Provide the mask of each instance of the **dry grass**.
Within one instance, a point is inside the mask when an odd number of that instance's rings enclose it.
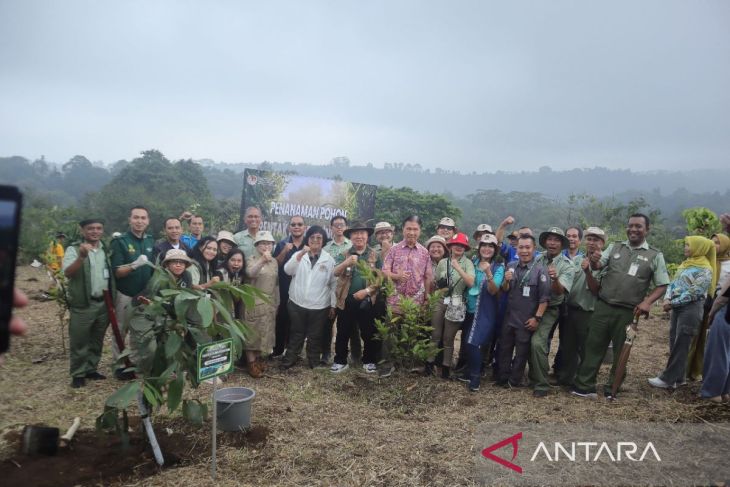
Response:
[[[708,405],[695,399],[698,387],[695,383],[673,394],[652,389],[645,380],[658,372],[667,360],[667,321],[656,316],[642,326],[639,341],[632,354],[625,391],[617,403],[578,399],[557,388],[547,399],[534,400],[529,390],[506,390],[483,383],[481,392],[471,395],[461,383],[422,378],[400,371],[388,379],[373,378],[353,369],[334,376],[325,369],[311,371],[299,368],[285,373],[274,371],[256,381],[238,371],[230,376],[226,385],[243,385],[257,390],[252,421],[269,429],[267,441],[262,445],[241,448],[221,447],[218,453],[218,485],[464,485],[477,483],[473,466],[479,449],[473,437],[481,424],[491,422],[608,422],[616,420],[663,422],[691,422],[730,419],[727,405]],[[81,416],[85,428],[91,428],[107,396],[120,384],[114,380],[100,381],[78,390],[69,388],[68,363],[61,350],[53,302],[31,301],[31,306],[19,313],[30,323],[32,331],[28,337],[14,341],[13,348],[0,377],[0,432],[20,429],[23,425],[42,423],[64,427],[76,416]],[[196,438],[202,461],[166,470],[151,478],[129,481],[126,485],[156,485],[195,486],[214,485],[209,476],[209,457],[204,454],[210,447],[209,428],[191,432]],[[18,285],[32,296],[49,284],[43,272],[25,267],[19,271]],[[210,401],[210,386],[203,386],[188,396]],[[106,347],[102,370],[109,371],[110,354]],[[8,455],[8,445],[1,445],[0,455]],[[164,413],[158,414],[156,421],[164,421]],[[45,358],[34,365],[33,359]]]

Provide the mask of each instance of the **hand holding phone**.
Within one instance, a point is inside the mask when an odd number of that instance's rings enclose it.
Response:
[[[23,306],[28,300],[20,293],[14,293],[14,287],[17,251],[20,228],[20,210],[22,203],[22,197],[17,187],[11,186],[0,186],[0,353],[4,353],[9,347],[11,328],[11,312],[13,306]],[[13,334],[20,333],[23,323],[14,319],[12,329]]]

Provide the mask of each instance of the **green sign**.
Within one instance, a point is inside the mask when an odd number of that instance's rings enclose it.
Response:
[[[232,339],[228,339],[197,346],[197,368],[198,372],[197,377],[199,382],[205,380],[213,378],[231,372],[233,365],[233,343]]]

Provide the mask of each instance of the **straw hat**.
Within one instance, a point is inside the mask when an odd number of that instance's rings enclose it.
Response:
[[[256,237],[254,241],[254,245],[257,245],[258,243],[265,242],[269,242],[276,243],[276,241],[270,231],[258,231]]]
[[[163,265],[170,261],[175,260],[185,261],[187,266],[192,265],[192,261],[184,250],[180,249],[171,249],[166,252],[165,257],[162,262]]]

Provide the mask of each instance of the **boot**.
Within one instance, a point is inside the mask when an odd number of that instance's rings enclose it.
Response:
[[[434,364],[430,362],[426,362],[424,370],[424,376],[433,376],[434,374]]]
[[[450,368],[447,366],[442,366],[441,371],[441,378],[446,380],[450,379]]]

